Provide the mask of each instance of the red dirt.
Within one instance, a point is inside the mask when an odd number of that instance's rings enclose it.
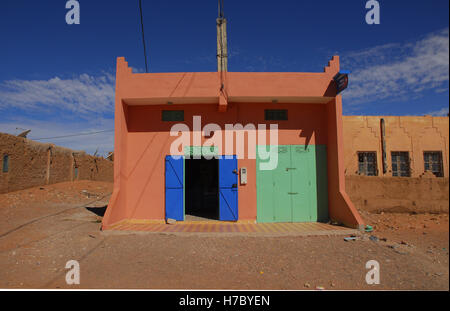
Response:
[[[361,235],[356,241],[346,242],[343,236],[320,236],[316,237],[284,236],[257,237],[244,234],[231,236],[192,234],[139,233],[100,231],[100,217],[93,213],[105,206],[112,187],[111,183],[79,181],[34,188],[0,195],[0,288],[167,288],[206,289],[210,288],[229,289],[315,289],[318,285],[328,289],[449,289],[449,229],[448,214],[373,214],[361,211],[363,218],[374,227],[374,233]],[[69,285],[65,284],[66,262],[72,259],[79,260],[81,271],[81,285]],[[365,263],[373,259],[380,263],[381,285],[368,285],[365,281],[366,270]],[[382,240],[375,242],[368,239],[371,234]],[[88,211],[84,206],[92,207]]]

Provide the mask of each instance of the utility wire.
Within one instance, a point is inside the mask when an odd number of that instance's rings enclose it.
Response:
[[[142,38],[144,54],[145,64],[146,73],[148,73],[147,57],[146,50],[145,40],[144,31],[143,19],[142,6],[142,2],[143,1],[139,0],[139,6],[140,16],[141,26]]]
[[[218,0],[218,7],[219,13],[218,11],[219,18],[220,18],[224,17],[223,8],[223,0]]]
[[[49,137],[42,138],[38,138],[34,139],[35,138],[29,138],[32,140],[44,140],[51,139],[64,138],[68,137],[83,136],[95,134],[99,133],[108,132],[114,131],[114,129],[109,129],[111,130],[105,130],[93,132],[83,133],[73,134],[61,136]]]

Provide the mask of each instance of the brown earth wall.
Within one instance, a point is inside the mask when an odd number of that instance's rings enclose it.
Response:
[[[370,212],[398,212],[421,213],[449,213],[449,178],[423,177],[416,178],[400,177],[379,177],[357,176],[346,176],[346,189],[352,201],[358,209]]]
[[[41,143],[12,135],[0,133],[0,193],[4,193],[28,188],[67,181],[80,180],[113,181],[113,162],[101,157],[95,157],[82,151],[76,151],[51,144]],[[9,163],[8,172],[3,172],[3,163],[5,154],[9,159]],[[75,176],[75,166],[78,166],[78,177]]]

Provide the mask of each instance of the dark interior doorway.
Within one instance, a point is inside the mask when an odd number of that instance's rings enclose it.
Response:
[[[202,157],[201,159],[185,159],[185,208],[186,220],[201,220],[204,218],[218,220],[219,218],[219,204],[218,189],[219,185],[218,170],[218,159],[206,159]]]

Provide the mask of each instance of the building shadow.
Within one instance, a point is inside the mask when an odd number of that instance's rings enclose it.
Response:
[[[327,145],[316,145],[314,151],[315,149],[316,175],[317,203],[317,222],[329,222],[328,203],[328,180],[327,157]]]
[[[103,217],[106,211],[107,205],[100,207],[86,207],[86,208],[88,211],[93,213],[99,216]]]
[[[314,133],[314,130],[309,128],[307,129],[302,129],[300,132],[299,137],[304,137],[305,139],[305,145],[304,149],[307,150],[311,140]]]

